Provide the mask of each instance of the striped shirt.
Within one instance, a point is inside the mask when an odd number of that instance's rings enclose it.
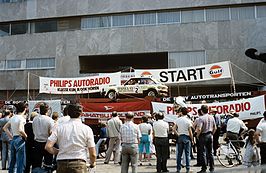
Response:
[[[82,123],[81,119],[79,118],[73,118],[69,120],[69,121],[58,126],[56,130],[52,132],[52,135],[47,139],[50,141],[56,142],[59,146],[59,152],[57,158],[57,160],[71,159],[81,159],[86,161],[87,159],[87,150],[88,148],[95,147],[93,131],[90,127]]]
[[[128,121],[126,122],[122,125],[120,129],[120,133],[121,143],[124,144],[122,143],[131,144],[138,144],[139,142],[139,138],[141,137],[141,133],[139,129],[138,125],[134,124],[132,121]]]
[[[208,114],[204,114],[204,115],[199,117],[199,122],[198,126],[201,130],[201,132],[202,134],[210,132],[213,132],[213,130],[216,125],[214,118],[214,117]]]

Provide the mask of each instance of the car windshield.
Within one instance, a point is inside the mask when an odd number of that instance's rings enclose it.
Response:
[[[136,85],[136,84],[140,85],[151,84],[155,84],[159,82],[155,82],[153,79],[149,78],[132,78],[134,79],[130,79],[126,82],[125,83],[124,85]]]

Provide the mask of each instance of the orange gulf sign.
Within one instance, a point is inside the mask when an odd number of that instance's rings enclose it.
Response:
[[[222,75],[223,71],[222,67],[218,65],[214,65],[210,68],[209,75],[210,73],[211,77],[215,78],[218,78]]]

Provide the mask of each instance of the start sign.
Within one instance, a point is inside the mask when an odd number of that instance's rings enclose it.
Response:
[[[224,61],[226,62],[219,62],[214,64],[210,64],[198,66],[181,68],[163,69],[157,69],[145,70],[137,69],[135,70],[136,76],[143,76],[144,74],[148,74],[162,83],[166,84],[181,83],[193,82],[200,81],[211,80],[216,79],[231,78],[230,68],[229,65],[229,61]]]

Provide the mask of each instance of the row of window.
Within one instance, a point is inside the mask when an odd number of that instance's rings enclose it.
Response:
[[[27,0],[0,0],[0,3],[9,3],[22,2]]]
[[[0,70],[16,70],[33,69],[48,69],[55,68],[55,58],[53,57],[49,57],[51,58],[38,58],[34,59],[16,60],[1,60],[0,63]]]
[[[147,12],[127,14],[97,16],[83,17],[76,17],[60,19],[55,19],[40,21],[34,21],[18,23],[12,23],[0,24],[0,36],[13,35],[31,33],[37,33],[50,32],[72,30],[99,28],[118,27],[133,26],[154,25],[163,24],[182,23],[205,22],[219,21],[232,20],[239,20],[252,19],[266,17],[266,5],[259,6],[232,7],[214,8],[210,8],[195,10],[175,10],[169,11]]]

